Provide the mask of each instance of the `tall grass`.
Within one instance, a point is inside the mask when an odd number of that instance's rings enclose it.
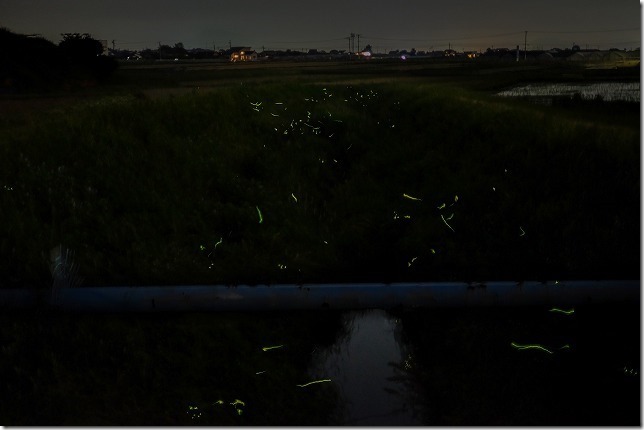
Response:
[[[195,94],[152,100],[128,96],[100,98],[66,111],[53,111],[42,117],[6,122],[0,137],[0,223],[11,228],[0,241],[0,282],[2,286],[49,286],[48,255],[60,243],[74,251],[81,276],[88,285],[364,281],[581,278],[634,278],[639,270],[639,125],[616,126],[506,101],[496,100],[445,85],[389,84],[324,86],[290,82],[282,84],[250,84],[221,88],[202,95]]]

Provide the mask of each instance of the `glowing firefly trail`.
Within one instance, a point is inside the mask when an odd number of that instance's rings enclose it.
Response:
[[[442,214],[441,213],[441,218],[446,225],[454,232],[456,231],[447,223],[447,222]]]
[[[314,384],[327,382],[331,382],[331,379],[324,379],[320,380],[314,381],[304,384],[297,384],[298,387],[305,387]]]
[[[542,350],[550,354],[554,354],[551,351],[545,348],[540,345],[521,345],[514,342],[510,344],[515,348],[520,350],[531,349],[537,349]]]
[[[568,315],[570,315],[574,313],[575,312],[574,309],[568,310],[568,311],[557,308],[553,308],[549,310],[549,312],[553,312],[562,313]]]
[[[262,349],[264,352],[275,349],[281,348],[285,345],[276,345],[278,346],[273,346],[263,347]]]
[[[422,199],[414,197],[404,193],[403,196],[405,198],[416,201],[422,201]]]

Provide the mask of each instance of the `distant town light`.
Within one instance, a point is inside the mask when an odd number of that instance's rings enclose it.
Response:
[[[401,55],[401,57],[399,57],[403,60],[406,60],[406,58],[407,60],[406,55]]]

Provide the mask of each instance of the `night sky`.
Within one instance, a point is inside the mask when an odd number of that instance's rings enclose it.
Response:
[[[543,0],[535,1],[513,0],[385,0],[360,1],[352,0],[303,1],[299,0],[101,0],[0,0],[0,25],[18,33],[39,34],[58,44],[60,34],[69,32],[88,33],[98,39],[114,40],[116,49],[131,49],[156,48],[159,43],[170,45],[180,42],[187,48],[228,48],[229,42],[234,46],[250,46],[257,50],[266,49],[347,49],[349,32],[360,34],[360,48],[370,43],[375,52],[387,52],[393,49],[439,50],[449,47],[458,50],[484,50],[489,47],[512,47],[524,44],[524,31],[528,31],[528,49],[570,48],[575,43],[584,48],[638,48],[641,40],[641,5],[635,0]]]

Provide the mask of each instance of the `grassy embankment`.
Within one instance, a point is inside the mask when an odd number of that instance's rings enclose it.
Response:
[[[48,252],[59,243],[73,250],[84,285],[231,283],[508,279],[637,278],[639,269],[639,120],[636,114],[607,117],[590,107],[549,108],[493,98],[445,84],[389,83],[355,85],[321,85],[293,83],[243,84],[153,100],[139,96],[105,97],[38,115],[8,115],[0,120],[0,189],[1,223],[11,227],[0,242],[2,286],[48,287],[50,281]]]

